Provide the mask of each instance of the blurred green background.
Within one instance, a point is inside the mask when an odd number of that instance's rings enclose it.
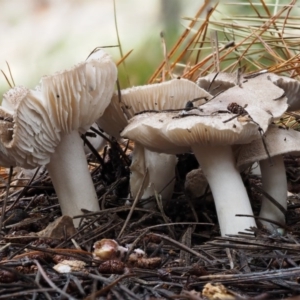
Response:
[[[114,21],[114,0],[0,0],[1,13],[0,24],[0,68],[8,74],[6,60],[10,65],[16,85],[24,85],[33,89],[38,83],[42,75],[48,75],[72,66],[77,63],[84,60],[95,47],[117,45],[118,43]],[[170,49],[188,24],[188,20],[182,20],[182,17],[193,17],[205,0],[115,0],[116,6],[116,11],[120,40],[124,55],[133,48],[134,50],[126,60],[128,80],[122,64],[119,69],[119,78],[121,82],[121,88],[134,85],[144,84],[163,59],[163,55],[160,32],[164,30],[167,47]],[[227,12],[229,16],[233,14],[235,9],[246,14],[249,7],[242,4],[250,2],[245,0],[237,1],[226,1],[220,3],[237,2],[237,6],[230,6],[232,10]],[[119,48],[108,48],[107,50],[117,62],[120,58]],[[4,77],[0,75],[0,91],[2,95],[9,87]],[[265,0],[265,3],[270,3],[282,5],[291,2],[287,0]],[[208,1],[213,5],[216,1]]]
[[[118,45],[114,18],[114,0],[0,0],[1,13],[0,24],[0,68],[8,74],[6,60],[10,65],[16,85],[24,85],[30,88],[34,88],[42,75],[48,75],[60,70],[68,68],[85,59],[96,46]],[[183,29],[182,23],[189,24],[181,20],[183,15],[193,16],[203,1],[185,0],[146,0],[142,1],[134,0],[116,0],[116,13],[120,38],[124,55],[133,48],[134,50],[126,61],[131,85],[143,84],[163,58],[162,48],[160,38],[160,32],[164,30],[168,46],[172,45]],[[0,91],[2,95],[9,87],[4,77],[0,75]],[[120,66],[120,76],[123,88],[129,84],[124,72],[124,66]],[[118,48],[110,48],[106,50],[113,55],[116,62],[121,58]]]

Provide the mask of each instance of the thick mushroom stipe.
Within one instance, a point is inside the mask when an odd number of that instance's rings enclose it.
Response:
[[[270,161],[267,159],[260,161],[260,166],[262,178],[262,187],[265,192],[272,197],[285,209],[287,209],[287,180],[286,176],[285,167],[282,155],[277,155],[272,157],[272,165],[270,165]],[[262,198],[262,203],[259,215],[259,217],[266,218],[277,222],[285,226],[285,217],[284,213],[269,200],[264,196]],[[269,222],[262,220],[260,220],[264,227],[265,227],[271,231],[275,231],[274,230],[277,226]]]
[[[155,193],[162,195],[161,196],[164,203],[172,197],[175,181],[175,166],[177,162],[177,159],[175,155],[171,155],[149,151],[138,143],[135,143],[132,162],[130,168],[132,174],[130,178],[130,190],[133,198],[135,198],[143,182],[144,181],[144,190],[141,199],[147,199],[155,195]],[[153,208],[157,202],[155,200],[143,206],[146,208]],[[144,177],[146,173],[146,169],[148,172],[145,182]]]
[[[213,196],[218,217],[222,237],[228,234],[236,234],[239,232],[244,232],[251,227],[257,227],[254,219],[250,217],[238,217],[235,215],[240,214],[253,216],[253,212],[249,201],[247,193],[239,172],[235,166],[235,159],[230,146],[208,146],[201,145],[197,146],[193,146],[192,149],[209,183]],[[230,175],[230,180],[227,179]]]
[[[99,207],[96,193],[86,161],[85,153],[82,145],[82,141],[77,131],[74,131],[69,134],[63,135],[61,141],[54,152],[50,157],[50,162],[46,166],[58,197],[61,209],[63,215],[75,216],[84,214],[81,210],[83,208],[92,211],[99,211]],[[80,219],[74,219],[74,225],[78,227]]]

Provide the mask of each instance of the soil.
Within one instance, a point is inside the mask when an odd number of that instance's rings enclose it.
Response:
[[[141,200],[134,209],[130,204],[133,199],[128,198],[129,186],[130,144],[127,151],[114,141],[101,154],[102,166],[94,155],[87,156],[102,211],[98,213],[84,211],[81,224],[75,234],[69,235],[65,229],[64,238],[41,237],[37,234],[61,215],[56,195],[47,172],[40,172],[29,180],[15,179],[21,173],[14,171],[12,181],[8,180],[8,170],[2,168],[2,201],[6,201],[6,212],[2,227],[0,243],[0,299],[192,299],[286,299],[300,294],[300,253],[300,197],[300,159],[293,156],[286,156],[285,161],[289,186],[288,209],[286,215],[287,224],[284,235],[274,234],[258,228],[252,228],[248,234],[224,237],[220,237],[216,214],[213,203],[209,198],[209,190],[199,199],[190,199],[185,195],[184,180],[186,173],[199,166],[192,153],[178,156],[176,184],[172,200],[163,207],[159,204],[153,209],[144,209]],[[259,213],[261,195],[258,188],[261,184],[259,176],[244,173],[243,177],[250,196],[255,215]],[[108,259],[99,259],[95,254],[94,244],[103,239],[114,239],[121,248]],[[80,261],[71,263],[70,273],[60,273],[52,267],[64,261]],[[5,190],[7,183],[11,187]],[[160,201],[154,199],[148,201]]]

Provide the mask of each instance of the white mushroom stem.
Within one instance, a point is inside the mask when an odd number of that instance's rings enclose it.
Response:
[[[130,181],[130,187],[133,198],[135,198],[139,190],[142,183],[144,182],[144,189],[142,193],[141,199],[147,199],[155,195],[156,192],[161,195],[163,203],[164,204],[171,199],[175,183],[175,170],[177,159],[175,155],[154,152],[145,148],[140,144],[136,142],[134,150],[132,153],[132,162],[130,168],[131,172]],[[143,205],[144,208],[153,208],[157,202],[153,201]],[[148,174],[146,180],[144,180],[144,177],[148,168]]]
[[[56,152],[51,155],[50,162],[47,167],[58,198],[63,215],[73,216],[82,214],[82,208],[92,211],[99,211],[99,206],[96,193],[88,167],[83,147],[83,144],[79,134],[76,130],[70,133],[72,134],[63,135],[60,142],[55,151]],[[74,219],[75,226],[78,226],[80,219]]]
[[[250,217],[236,217],[237,214],[253,215],[252,209],[250,203],[247,193],[239,172],[235,166],[235,160],[230,146],[208,146],[200,145],[198,146],[193,146],[192,149],[207,179],[214,198],[217,213],[222,237],[228,234],[236,234],[239,232],[244,232],[251,227],[257,227],[254,219]]]
[[[175,171],[177,160],[175,155],[166,154],[162,153],[158,153],[145,149],[145,165],[149,172],[149,183],[144,192],[142,199],[146,199],[150,197],[155,195],[155,191],[161,194],[163,202],[164,203],[170,200],[172,196],[174,188],[175,182]]]
[[[283,208],[287,209],[287,182],[284,163],[282,155],[272,156],[273,165],[271,165],[268,159],[260,161],[260,166],[262,178],[262,186],[263,190],[277,201]],[[285,217],[283,213],[269,200],[263,196],[262,200],[262,204],[259,216],[265,218],[267,218],[285,225]],[[268,222],[262,221],[260,222],[267,228],[274,231],[274,225]]]

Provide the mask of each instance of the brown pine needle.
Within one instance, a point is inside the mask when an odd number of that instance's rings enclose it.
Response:
[[[170,65],[170,71],[174,72],[174,68],[181,68],[181,77],[194,80],[200,75],[205,75],[211,72],[215,71],[216,66],[215,51],[210,45],[212,39],[207,33],[214,31],[218,33],[219,65],[220,70],[225,71],[232,72],[238,69],[242,65],[246,67],[246,72],[265,69],[295,78],[299,73],[299,62],[297,50],[300,42],[300,38],[298,34],[299,27],[298,23],[299,17],[291,17],[291,11],[297,2],[293,0],[288,4],[277,5],[275,10],[270,8],[274,7],[263,0],[255,3],[249,0],[242,3],[234,2],[230,3],[219,2],[216,6],[212,8],[205,18],[200,19],[201,15],[207,6],[208,2],[198,11],[195,17],[185,17],[183,18],[191,21],[168,55],[168,61]],[[234,15],[226,15],[223,12],[230,14],[231,8],[229,7],[238,4],[248,6],[252,11],[246,14],[242,10]],[[166,64],[165,59],[159,67],[150,78],[149,82],[159,82],[163,79],[159,77],[162,69],[162,67]],[[178,55],[177,51],[184,46],[183,50]],[[229,46],[226,46],[227,42],[232,41]]]
[[[126,55],[122,57],[116,64],[118,66],[123,63],[128,56],[132,53],[133,49],[130,50],[130,51],[125,54]]]
[[[5,79],[7,82],[10,88],[13,88],[13,86],[10,82],[7,76],[4,72],[5,71],[1,70],[2,73],[5,78]]]
[[[14,88],[15,84],[12,74],[10,66],[8,62],[6,61],[7,66],[9,71],[10,77],[12,81],[13,85]]]
[[[191,21],[190,25],[187,27],[177,42],[171,50],[168,55],[168,59],[170,59],[178,49],[180,45],[184,42],[186,38],[189,34],[191,30],[197,22],[197,18],[204,12],[208,5],[209,5],[210,1],[206,0],[204,4],[199,10],[196,14],[195,19]],[[160,73],[165,63],[164,60],[159,67],[157,69],[149,80],[148,82],[151,83],[155,82],[159,73]]]

